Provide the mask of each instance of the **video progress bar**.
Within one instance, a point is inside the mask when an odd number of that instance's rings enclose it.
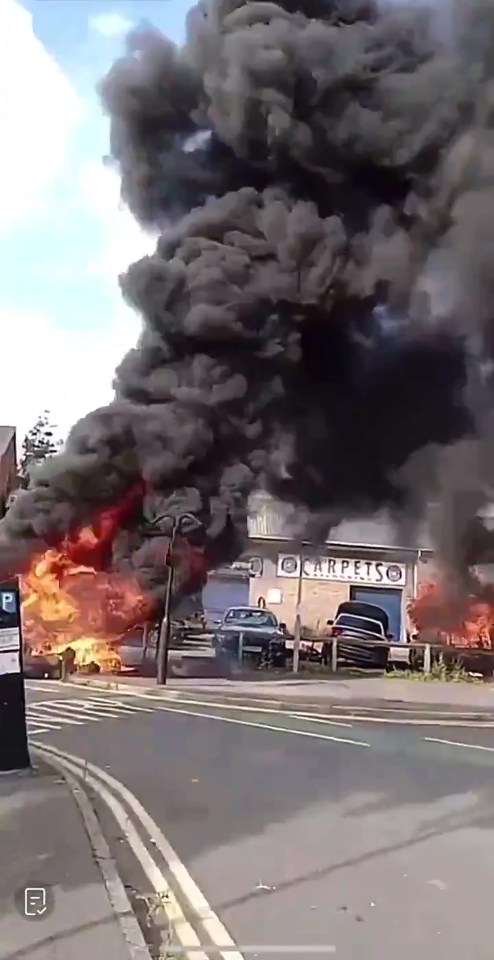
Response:
[[[321,956],[333,955],[336,951],[336,947],[332,945],[247,945],[224,946],[207,944],[190,946],[167,944],[166,949],[170,955],[178,955],[199,953],[215,955],[219,953],[227,957],[231,954],[236,954],[240,953],[245,955],[256,954],[313,954]]]

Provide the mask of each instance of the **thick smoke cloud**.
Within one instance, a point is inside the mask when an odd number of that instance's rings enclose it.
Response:
[[[6,552],[28,555],[39,541],[54,540],[144,479],[147,511],[191,510],[204,520],[216,563],[239,552],[245,533],[247,497],[260,486],[312,515],[311,533],[324,534],[337,519],[387,506],[399,521],[418,522],[431,495],[442,504],[439,540],[458,570],[465,570],[486,548],[473,519],[494,488],[494,462],[490,440],[493,403],[494,303],[494,0],[462,0],[437,6],[352,0],[282,0],[275,2],[203,0],[189,13],[186,45],[179,49],[153,28],[141,28],[129,38],[127,52],[101,84],[102,101],[111,119],[111,154],[121,173],[123,198],[141,223],[161,229],[156,253],[131,266],[121,281],[123,295],[144,317],[142,339],[117,370],[115,403],[90,415],[73,429],[64,452],[40,471],[33,489],[18,500],[1,527]],[[126,541],[126,561],[149,570],[149,550],[135,528]]]

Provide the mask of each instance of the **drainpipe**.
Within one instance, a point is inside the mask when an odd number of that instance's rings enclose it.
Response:
[[[412,586],[413,598],[416,598],[418,593],[418,565],[422,557],[422,550],[418,548],[416,560],[414,565],[412,577]]]
[[[296,613],[294,627],[293,667],[293,673],[299,673],[301,631],[302,597],[303,581],[303,574],[304,556],[302,551],[300,558],[300,565],[297,586]]]

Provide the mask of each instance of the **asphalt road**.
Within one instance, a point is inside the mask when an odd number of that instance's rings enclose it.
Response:
[[[448,956],[448,960],[489,960],[492,956],[492,890],[494,879],[494,729],[361,723],[343,725],[285,715],[186,706],[185,710],[142,697],[129,699],[106,693],[38,684],[28,687],[29,715],[47,714],[81,718],[35,737],[94,762],[127,785],[153,816],[240,947],[257,944],[273,948],[257,952],[261,960],[276,956],[304,960],[313,955],[359,960]]]

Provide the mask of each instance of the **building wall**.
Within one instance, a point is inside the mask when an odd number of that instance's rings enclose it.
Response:
[[[300,549],[294,542],[251,540],[249,547],[249,556],[262,559],[262,573],[250,580],[250,604],[257,604],[259,597],[263,597],[289,629],[293,629],[296,612],[298,578],[277,575],[278,554],[300,555]],[[350,598],[351,582],[335,580],[316,580],[303,578],[301,612],[302,624],[313,629],[323,628],[327,620],[333,617],[339,604]],[[349,545],[337,548],[327,545],[323,547],[304,547],[303,556],[318,556],[345,557],[364,560],[381,560],[385,563],[402,564],[406,566],[406,583],[402,590],[402,624],[407,627],[406,606],[408,598],[412,596],[416,585],[416,553],[396,550],[379,550]],[[273,590],[281,591],[281,602],[276,604],[268,600],[268,593]]]
[[[431,581],[437,581],[440,577],[440,569],[436,559],[430,554],[419,557],[417,565],[417,591],[420,591],[420,587]]]
[[[263,574],[259,577],[253,577],[250,582],[250,603],[256,605],[261,595],[281,620],[286,623],[289,629],[293,629],[296,612],[298,582],[298,578],[278,577],[276,559],[266,558],[263,562]],[[332,617],[339,604],[349,598],[349,585],[341,582],[321,582],[304,579],[302,591],[302,623],[315,629],[323,628],[327,620]],[[274,604],[267,598],[272,589],[281,591],[282,599],[281,604]],[[281,552],[290,553],[284,544]]]
[[[16,452],[16,439],[14,433],[7,444],[0,458],[0,516],[4,515],[7,498],[15,486],[17,473]]]

